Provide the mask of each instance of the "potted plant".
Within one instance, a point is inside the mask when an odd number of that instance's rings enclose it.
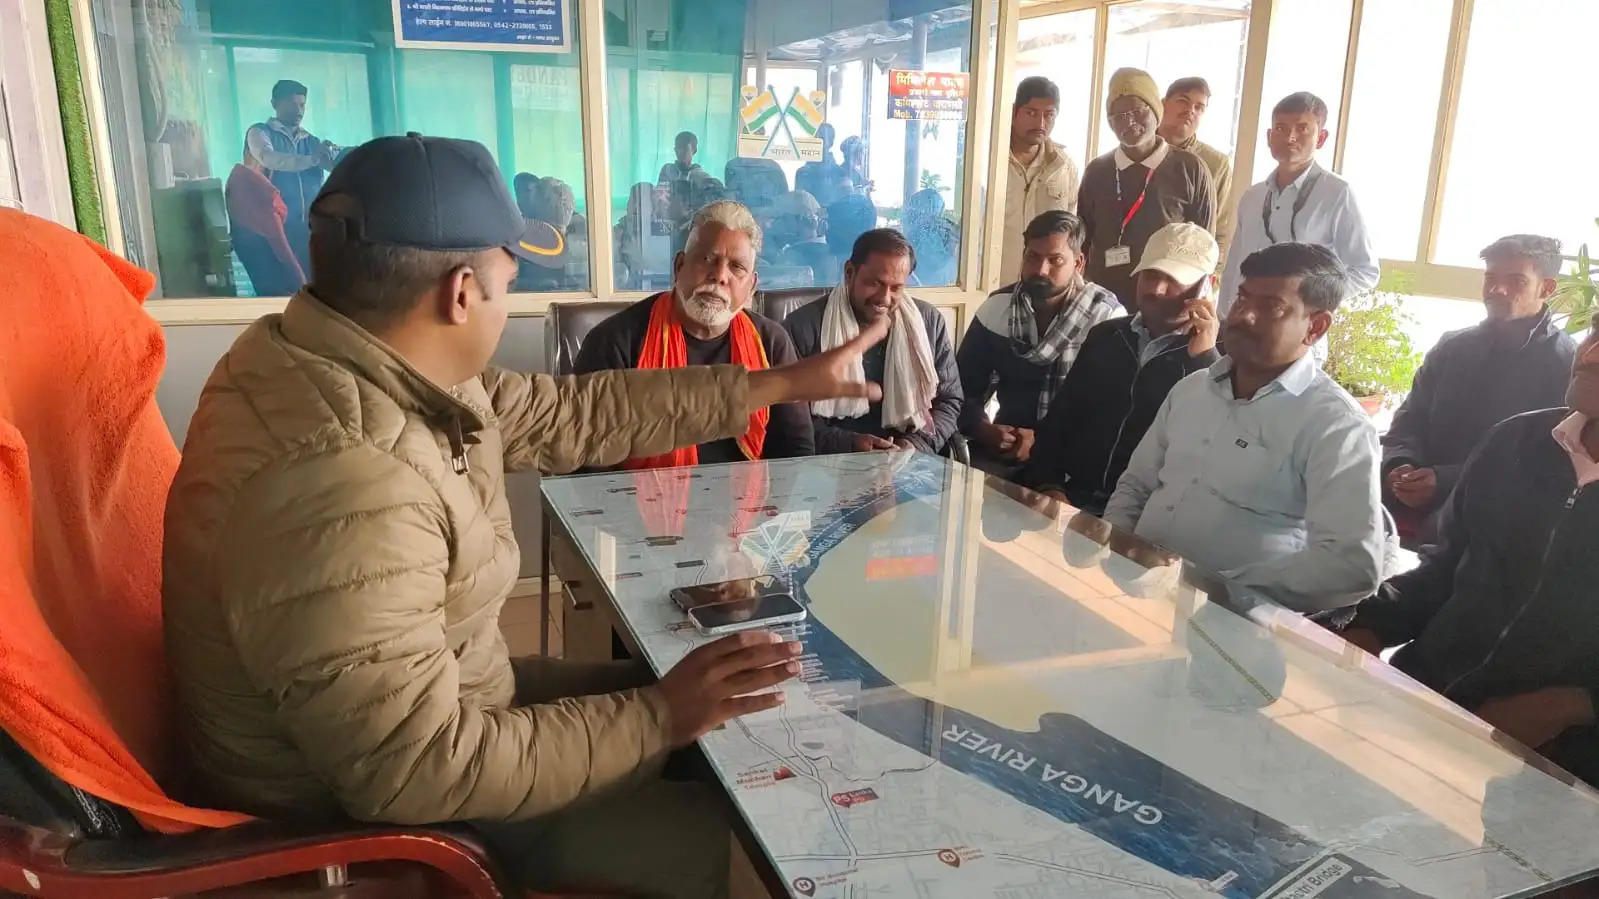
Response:
[[[1384,284],[1341,303],[1327,337],[1327,355],[1323,370],[1353,396],[1370,415],[1375,415],[1390,397],[1409,391],[1423,355],[1415,350],[1406,329],[1413,321],[1413,317],[1405,313],[1398,279],[1386,279]]]
[[[1599,284],[1594,279],[1599,273],[1594,266],[1587,243],[1579,248],[1573,270],[1557,277],[1558,288],[1550,301],[1550,306],[1561,326],[1568,333],[1576,334],[1588,329],[1592,323],[1599,300]],[[1594,223],[1599,227],[1599,218]]]

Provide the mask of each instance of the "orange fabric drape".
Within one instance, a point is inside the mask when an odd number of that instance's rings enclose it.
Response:
[[[669,369],[687,367],[687,345],[683,329],[677,318],[676,301],[669,290],[660,294],[654,299],[641,353],[635,367],[639,369]],[[753,371],[769,368],[769,360],[761,338],[748,314],[741,310],[730,324],[731,362]],[[756,460],[762,458],[770,415],[769,409],[763,407],[750,413],[748,430],[737,438],[737,444],[747,459]],[[690,445],[661,455],[627,460],[622,466],[627,469],[647,469],[694,465],[698,463],[697,446]]]
[[[166,350],[161,329],[140,306],[155,278],[80,235],[33,216],[0,208],[0,294],[6,309],[0,316],[0,619],[0,726],[28,753],[64,782],[128,809],[151,829],[172,832],[236,824],[246,816],[185,806],[166,796],[155,778],[178,768],[161,621],[161,547],[165,500],[180,457],[154,401]]]
[[[664,470],[698,465],[698,446],[690,445],[661,455],[627,460],[622,467],[633,471],[641,516],[653,536],[681,536],[689,502],[691,472]],[[672,292],[662,292],[654,300],[637,369],[667,369],[687,366],[687,345]],[[731,362],[755,371],[769,368],[769,359],[759,334],[747,313],[740,311],[730,324]],[[752,497],[765,497],[766,477],[762,466],[741,466],[732,480],[732,490],[747,497],[742,506],[732,509],[731,530],[736,533],[745,530],[754,516]],[[747,460],[761,460],[771,413],[764,407],[750,413],[748,429],[735,440]]]

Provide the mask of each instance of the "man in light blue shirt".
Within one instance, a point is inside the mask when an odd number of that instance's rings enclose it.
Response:
[[[1354,400],[1319,368],[1309,351],[1325,334],[1347,289],[1343,268],[1327,247],[1282,242],[1241,260],[1243,282],[1221,332],[1228,355],[1206,370],[1189,375],[1171,390],[1118,482],[1104,517],[1108,522],[1168,548],[1192,562],[1297,611],[1309,613],[1351,605],[1370,595],[1380,582],[1383,539],[1378,472],[1380,455],[1376,429]]]
[[[1369,234],[1348,181],[1318,165],[1314,154],[1328,140],[1326,104],[1313,94],[1302,92],[1287,96],[1274,107],[1271,127],[1265,137],[1277,167],[1267,179],[1246,189],[1237,208],[1235,237],[1227,256],[1219,296],[1218,310],[1225,315],[1238,294],[1241,262],[1251,254],[1276,243],[1301,242],[1329,247],[1347,271],[1346,294],[1351,296],[1377,286],[1380,268]]]

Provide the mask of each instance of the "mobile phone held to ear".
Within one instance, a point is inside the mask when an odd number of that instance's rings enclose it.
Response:
[[[807,615],[806,609],[789,593],[769,593],[750,598],[695,606],[688,610],[688,617],[702,635],[715,636],[750,629],[771,627],[803,621]]]

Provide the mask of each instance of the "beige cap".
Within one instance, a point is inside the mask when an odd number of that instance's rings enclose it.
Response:
[[[1106,109],[1123,96],[1133,96],[1144,102],[1152,111],[1158,125],[1163,115],[1164,105],[1162,95],[1152,76],[1140,69],[1125,67],[1118,70],[1111,75],[1107,87]]]
[[[1168,275],[1183,285],[1192,286],[1215,271],[1219,258],[1219,247],[1214,237],[1203,227],[1187,222],[1166,224],[1149,238],[1139,263],[1132,274],[1152,269]]]

